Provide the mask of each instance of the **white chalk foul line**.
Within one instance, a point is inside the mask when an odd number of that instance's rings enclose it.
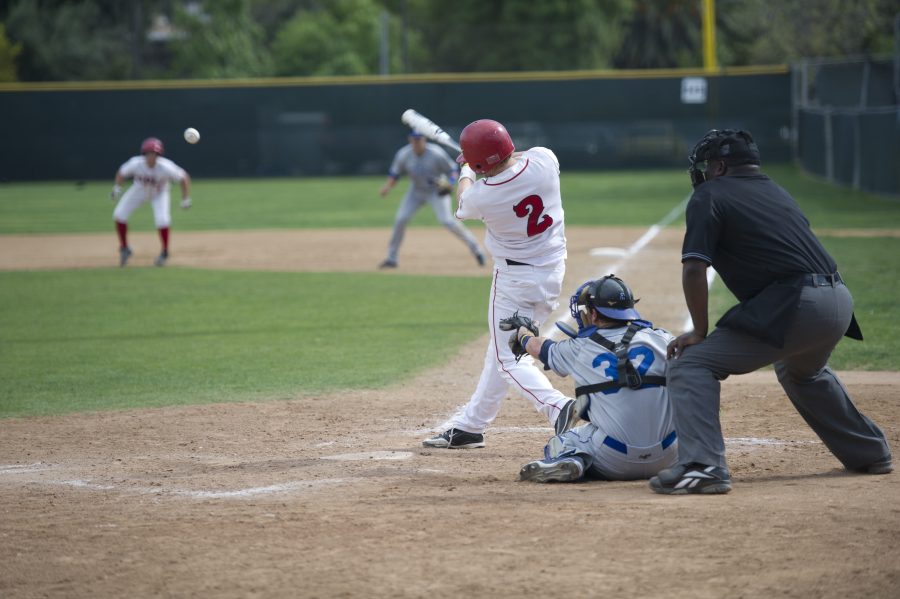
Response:
[[[311,489],[326,486],[345,484],[349,482],[345,479],[335,478],[333,479],[320,479],[297,481],[266,486],[232,490],[212,491],[170,490],[162,491],[167,494],[202,499],[241,499],[264,495],[283,493],[304,489]],[[160,488],[147,490],[153,493],[161,493]]]
[[[324,456],[319,459],[325,460],[348,461],[383,460],[403,460],[410,459],[413,453],[405,451],[369,451],[371,452],[352,453]]]
[[[707,288],[710,290],[717,274],[714,268],[710,267],[707,268],[706,276],[707,278]],[[682,328],[682,332],[693,330],[693,321],[691,315],[688,313],[683,323]]]
[[[620,259],[607,268],[605,272],[597,274],[597,278],[620,271],[629,260],[645,248],[664,228],[670,224],[683,213],[690,198],[690,193],[657,223],[651,226],[633,243],[622,253]],[[564,325],[574,328],[575,322],[568,310],[568,305],[563,305],[547,319],[551,322],[560,322]],[[564,334],[555,326],[548,334],[549,339],[558,339]],[[607,248],[596,248],[590,252],[593,256],[594,251]]]
[[[47,469],[49,466],[41,462],[25,465],[12,464],[8,465],[0,465],[0,475],[13,474],[23,474]]]
[[[788,445],[792,446],[796,445],[821,444],[821,441],[815,440],[782,440],[766,438],[742,437],[737,438],[726,438],[724,443],[728,446],[756,447],[765,446],[784,446]]]
[[[324,478],[320,479],[298,480],[264,486],[234,489],[208,490],[195,490],[162,486],[140,487],[118,484],[105,484],[83,479],[47,479],[28,481],[33,484],[59,486],[92,491],[113,491],[123,493],[185,497],[199,499],[239,499],[293,492],[300,490],[310,490],[332,485],[351,484],[354,480],[342,478]],[[413,453],[406,451],[370,451],[326,456],[319,459],[342,461],[396,460],[405,460],[413,457]],[[40,463],[26,465],[0,465],[0,474],[24,474],[50,470],[50,466]]]

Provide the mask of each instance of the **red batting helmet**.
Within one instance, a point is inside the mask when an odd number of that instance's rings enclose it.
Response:
[[[159,155],[164,155],[164,147],[162,142],[157,138],[152,137],[144,140],[141,145],[141,154],[144,154],[148,152],[153,152]]]
[[[493,120],[484,119],[472,122],[463,129],[460,138],[460,143],[463,158],[476,173],[485,173],[504,161],[512,154],[515,149],[514,145],[505,127],[500,123]]]

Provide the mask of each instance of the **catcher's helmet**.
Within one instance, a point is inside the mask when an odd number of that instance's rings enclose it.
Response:
[[[159,138],[151,137],[144,140],[141,145],[141,154],[152,152],[158,155],[164,155],[164,148],[163,144]]]
[[[464,128],[460,136],[460,144],[463,158],[475,172],[484,174],[508,158],[515,149],[514,145],[505,127],[499,122],[487,119],[472,122]]]
[[[760,155],[758,147],[748,131],[729,129],[720,130],[712,129],[703,138],[696,143],[689,156],[690,166],[689,171],[692,183],[694,187],[706,181],[705,167],[708,160],[721,160],[728,166],[735,166],[747,164],[760,165]]]
[[[570,303],[570,308],[573,312],[573,317],[578,318],[577,311],[579,306],[585,306],[610,319],[626,321],[642,319],[634,307],[638,300],[634,299],[632,291],[624,281],[614,275],[609,275],[597,280],[588,282],[580,287]]]

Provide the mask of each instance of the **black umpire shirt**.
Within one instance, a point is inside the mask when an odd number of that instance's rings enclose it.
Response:
[[[794,199],[782,188],[763,173],[737,175],[727,175],[705,182],[696,188],[686,208],[686,231],[682,251],[682,260],[699,259],[713,266],[729,290],[742,302],[755,296],[772,283],[787,280],[805,273],[831,274],[836,271],[836,264],[810,229],[809,223]]]

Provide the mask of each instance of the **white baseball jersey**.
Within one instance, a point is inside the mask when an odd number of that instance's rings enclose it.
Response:
[[[182,181],[187,173],[171,160],[158,155],[154,167],[150,167],[143,156],[134,156],[120,167],[119,172],[124,178],[133,178],[133,183],[120,199],[113,212],[113,218],[119,222],[126,223],[134,211],[145,202],[150,202],[153,210],[156,228],[170,227],[171,221],[169,185],[171,181]]]
[[[151,168],[143,156],[136,156],[131,158],[120,167],[119,172],[124,178],[133,178],[133,186],[138,188],[144,197],[154,197],[167,189],[170,182],[183,180],[185,176],[185,171],[172,161],[162,156],[158,156],[155,165]]]
[[[436,180],[442,174],[449,176],[455,175],[458,167],[454,161],[439,145],[428,143],[420,156],[415,153],[411,145],[407,145],[398,150],[390,167],[389,175],[393,177],[399,177],[404,174],[410,177],[411,184],[411,192],[415,194],[433,195],[436,191]]]
[[[557,306],[565,271],[566,243],[559,177],[559,164],[553,152],[545,148],[533,148],[519,155],[513,166],[493,177],[480,179],[461,195],[456,218],[481,218],[486,226],[486,247],[494,256],[494,275],[487,306],[490,336],[480,379],[467,405],[450,420],[450,425],[471,433],[482,433],[497,416],[509,389],[515,390],[552,424],[570,400],[554,387],[529,355],[517,361],[507,345],[511,332],[500,329],[500,320],[517,313],[542,323]]]
[[[482,219],[487,227],[485,246],[498,262],[507,259],[539,267],[556,263],[566,258],[566,243],[559,175],[560,169],[558,159],[550,149],[536,147],[523,152],[514,166],[492,177],[479,179],[460,196],[456,217],[460,219]]]

